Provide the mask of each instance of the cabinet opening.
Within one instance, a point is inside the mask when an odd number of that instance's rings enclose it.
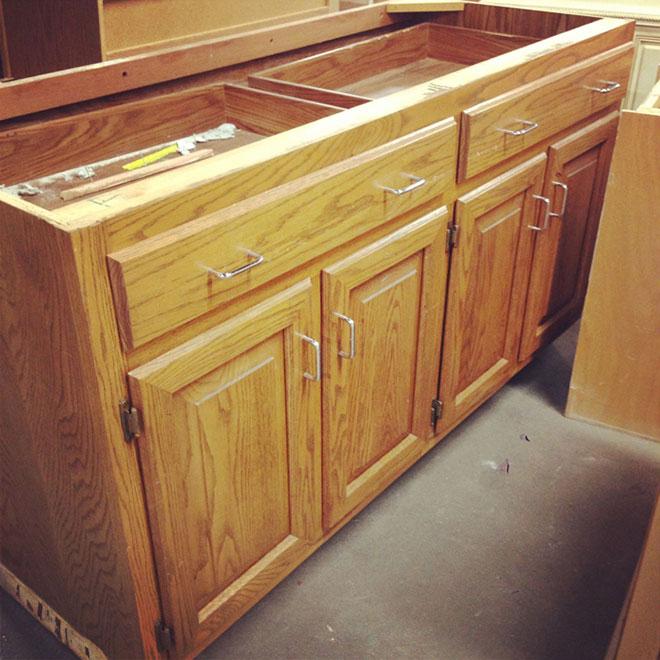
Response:
[[[16,194],[44,208],[55,209],[74,199],[85,197],[83,185],[108,183],[108,177],[124,176],[129,181],[149,176],[147,166],[162,171],[232,150],[267,137],[339,112],[343,108],[239,85],[216,83],[174,93],[104,106],[54,117],[39,124],[23,121],[12,122],[0,134],[0,182],[10,194]],[[111,185],[106,188],[92,188],[90,195],[115,188]],[[125,169],[139,160],[142,166]]]
[[[443,25],[429,22],[421,24],[266,70],[249,77],[251,86],[345,107],[352,107],[433,79],[534,42],[533,38],[488,32],[467,28]]]

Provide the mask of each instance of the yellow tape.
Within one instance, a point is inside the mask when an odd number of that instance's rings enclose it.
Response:
[[[177,152],[178,148],[176,144],[174,144],[153,153],[147,155],[139,159],[123,165],[123,169],[127,171],[131,171],[159,161],[169,155]]]

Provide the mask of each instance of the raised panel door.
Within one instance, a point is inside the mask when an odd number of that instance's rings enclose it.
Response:
[[[553,208],[547,228],[536,234],[530,281],[519,359],[526,359],[536,350],[553,339],[579,316],[584,299],[616,130],[618,123],[618,113],[614,113],[575,133],[550,148],[544,195],[551,199]]]
[[[200,647],[279,580],[321,535],[320,444],[320,373],[316,373],[316,349],[313,338],[318,337],[317,290],[308,280],[277,295],[129,374],[133,403],[144,412],[144,435],[138,440],[166,621],[173,627],[177,654],[183,654]]]
[[[444,207],[411,223],[323,271],[324,377],[323,399],[324,417],[324,521],[326,528],[331,528],[353,509],[383,488],[423,453],[432,434],[431,405],[436,393],[447,265],[444,242],[448,213]]]
[[[442,426],[446,427],[480,403],[508,380],[515,371],[528,281],[534,234],[549,206],[541,197],[546,158],[542,155],[531,160],[458,199],[455,211],[455,223],[458,229],[456,245],[452,253],[448,297],[447,317],[440,385],[440,397],[444,405]]]

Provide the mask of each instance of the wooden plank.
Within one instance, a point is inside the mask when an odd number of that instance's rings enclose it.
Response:
[[[0,586],[8,593],[37,621],[81,660],[107,660],[105,653],[90,640],[83,636],[56,611],[52,609],[49,605],[8,569],[0,563]]]
[[[73,2],[63,2],[59,0],[40,0],[36,3],[23,0],[2,0],[0,7],[5,28],[6,60],[14,78],[21,78],[102,61],[99,8],[97,0],[77,0]]]
[[[660,233],[657,229],[658,205],[657,187],[652,184],[660,175],[660,116],[624,111],[619,127],[585,304],[566,411],[567,416],[597,423],[660,440],[660,408],[658,397],[660,390],[660,289]]]
[[[387,12],[392,13],[417,12],[445,12],[462,11],[464,7],[464,3],[451,0],[399,0],[387,2]]]
[[[103,17],[106,33],[106,49],[109,57],[125,57],[131,49],[140,48],[166,47],[178,39],[202,40],[216,37],[218,30],[231,30],[235,32],[243,32],[264,27],[276,21],[283,23],[310,17],[310,13],[328,13],[327,0],[269,0],[265,2],[219,2],[215,0],[105,0]]]
[[[373,5],[231,36],[174,49],[139,55],[120,61],[110,61],[85,67],[38,76],[26,81],[11,81],[0,85],[0,120],[32,113],[68,104],[121,92],[229,66],[393,24],[397,20],[387,13],[382,5]]]
[[[309,85],[305,85],[297,83],[265,77],[260,74],[249,76],[248,81],[251,87],[317,102],[344,108],[352,108],[370,101],[372,99],[334,90],[328,90]]]
[[[67,116],[40,122],[31,121],[0,130],[0,182],[9,185],[85,165],[173,140],[217,126],[225,121],[224,90],[222,84],[213,84],[139,100],[130,100],[120,105],[112,104],[107,107],[72,112]]]
[[[213,149],[200,149],[186,155],[145,166],[135,170],[108,177],[62,191],[61,196],[63,200],[68,201],[115,187],[150,176],[167,171],[207,158],[213,154]]]

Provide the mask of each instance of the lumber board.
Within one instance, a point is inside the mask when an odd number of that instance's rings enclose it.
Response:
[[[392,13],[423,12],[445,12],[462,11],[464,7],[464,3],[451,0],[399,0],[387,2],[387,12]]]
[[[620,123],[587,293],[566,411],[567,416],[604,425],[660,440],[660,407],[658,397],[660,390],[660,265],[657,256],[660,252],[660,233],[657,228],[658,208],[657,187],[652,184],[660,175],[660,115],[624,111]]]

